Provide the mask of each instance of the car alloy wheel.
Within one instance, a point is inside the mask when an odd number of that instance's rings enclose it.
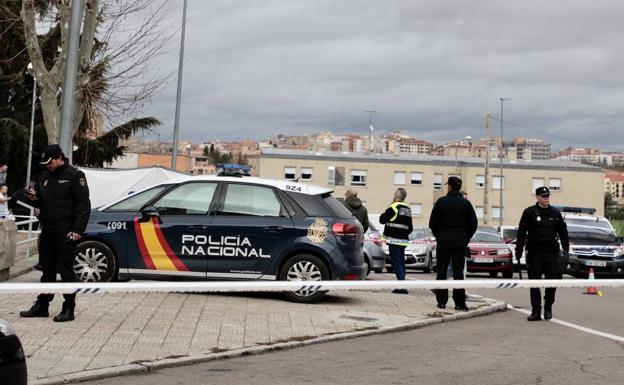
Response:
[[[116,260],[111,250],[105,245],[96,241],[88,241],[80,244],[76,247],[73,268],[75,274],[78,280],[82,282],[107,282],[113,279],[116,273]]]
[[[284,293],[290,301],[308,303],[317,301],[326,295],[326,291],[319,291],[312,282],[317,281],[326,280],[330,279],[329,271],[325,264],[317,257],[313,255],[298,255],[288,260],[283,266],[279,276],[280,280],[291,281],[312,281],[307,284],[303,285],[302,289],[292,292]]]

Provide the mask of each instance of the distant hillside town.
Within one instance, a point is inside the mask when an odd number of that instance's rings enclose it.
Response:
[[[189,140],[180,141],[176,165],[177,171],[197,175],[215,174],[218,163],[234,163],[252,166],[252,174],[258,175],[263,150],[275,149],[305,151],[316,154],[333,153],[360,155],[364,156],[376,154],[400,157],[423,156],[445,157],[456,163],[474,158],[491,159],[491,167],[495,168],[502,157],[505,162],[526,163],[544,161],[570,161],[601,167],[603,171],[604,192],[609,194],[616,203],[624,203],[624,153],[603,152],[598,149],[574,147],[553,151],[551,144],[540,139],[527,137],[514,137],[512,140],[501,142],[500,138],[485,139],[473,139],[468,136],[460,140],[437,144],[399,132],[381,135],[336,134],[329,131],[300,135],[288,135],[282,134],[260,141],[247,140],[237,141],[227,141],[215,140],[196,143]],[[125,156],[106,166],[110,168],[130,168],[159,166],[169,168],[171,164],[172,143],[135,138],[123,142],[126,147]]]

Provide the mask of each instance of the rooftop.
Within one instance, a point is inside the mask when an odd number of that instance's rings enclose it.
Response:
[[[262,149],[262,157],[270,158],[311,159],[341,161],[350,161],[380,163],[398,163],[449,166],[455,166],[456,158],[453,156],[447,156],[412,154],[402,154],[398,155],[390,154],[323,151],[316,152],[312,151],[293,150],[283,149]],[[503,168],[538,169],[594,172],[602,172],[601,168],[573,161],[559,160],[503,160]],[[460,167],[484,167],[485,158],[471,157],[457,157],[457,165]],[[490,162],[491,167],[498,167],[500,159],[492,159]]]

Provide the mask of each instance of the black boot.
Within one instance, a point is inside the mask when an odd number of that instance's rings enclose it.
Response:
[[[552,307],[550,306],[545,306],[544,309],[544,318],[545,320],[549,320],[552,319]]]
[[[527,319],[529,321],[539,321],[541,320],[541,316],[539,312],[537,313],[533,312]]]
[[[55,322],[65,322],[72,321],[76,318],[74,316],[74,312],[73,308],[67,307],[64,306],[61,312],[53,318],[54,323]]]
[[[48,304],[46,303],[39,302],[35,302],[33,306],[28,310],[26,311],[22,311],[19,313],[20,317],[28,318],[37,317],[48,317],[49,315],[48,308]]]

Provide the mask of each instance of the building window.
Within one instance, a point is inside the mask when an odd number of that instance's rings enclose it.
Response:
[[[284,167],[284,179],[289,180],[295,180],[296,178],[296,167]]]
[[[394,175],[394,184],[397,185],[405,185],[405,180],[406,176],[405,172],[396,172],[395,170]]]
[[[492,209],[492,219],[501,219],[501,211],[500,207],[493,206]],[[503,211],[503,216],[504,214],[504,209]]]
[[[549,181],[549,187],[550,191],[560,191],[561,189],[561,179],[557,178],[550,178]]]
[[[533,178],[532,181],[532,188],[533,194],[537,188],[545,186],[544,179],[542,178]]]
[[[351,186],[366,186],[366,181],[367,171],[363,170],[351,170]]]
[[[504,189],[504,185],[505,181],[504,176],[502,178],[499,176],[493,176],[493,184],[492,189],[496,190],[500,190],[501,188],[501,179],[502,179],[502,189]]]
[[[411,175],[411,185],[422,185],[422,180],[423,174],[419,172],[412,172]]]
[[[422,215],[422,204],[418,203],[412,203],[411,202],[410,207],[412,214],[412,216],[419,217],[423,216]]]
[[[485,176],[483,175],[477,175],[476,178],[475,182],[476,188],[481,189],[483,189],[485,186]]]
[[[340,167],[330,166],[328,168],[328,185],[331,186],[344,186],[344,181],[345,171],[344,167]]]
[[[478,219],[483,219],[484,217],[484,208],[481,206],[476,206],[475,209],[476,215]]]
[[[441,191],[442,189],[442,180],[443,178],[442,174],[434,174],[433,185],[433,190],[436,191]]]
[[[301,175],[301,179],[304,180],[311,180],[312,178],[313,169],[308,167],[302,167]]]

